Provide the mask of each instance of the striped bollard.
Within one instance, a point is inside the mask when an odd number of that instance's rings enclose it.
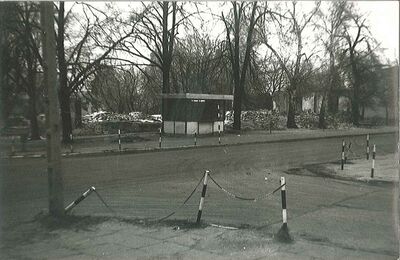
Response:
[[[95,187],[91,186],[93,187],[91,187],[78,198],[67,206],[65,209],[65,213],[69,213],[68,212],[82,201],[94,191],[95,191]]]
[[[371,178],[374,178],[374,174],[375,162],[376,150],[376,146],[374,143],[373,147],[372,160],[371,176]]]
[[[366,141],[366,157],[368,161],[369,159],[370,150],[369,143],[369,134],[367,134]]]
[[[209,172],[210,171],[206,170],[204,175],[203,184],[202,194],[201,197],[199,207],[197,218],[196,224],[197,222],[198,226],[200,223],[204,201],[206,193],[207,185],[207,181]]]
[[[159,147],[161,150],[162,142],[162,130],[160,127],[159,132]]]
[[[282,210],[282,219],[283,223],[276,236],[277,241],[288,243],[286,242],[292,242],[293,240],[289,233],[289,230],[287,222],[287,216],[286,197],[286,184],[285,177],[281,177],[280,183],[281,185],[281,190]]]
[[[118,130],[118,139],[119,151],[123,150],[122,149],[121,144],[121,132],[119,128]]]
[[[221,134],[220,127],[220,123],[218,123],[218,143],[221,144]]]
[[[341,170],[344,170],[344,161],[345,157],[344,153],[345,147],[345,142],[346,141],[342,140],[342,147],[341,162]]]
[[[220,108],[218,103],[217,107],[218,111],[218,143],[221,144],[221,137],[220,122],[220,116],[221,118],[220,112]]]
[[[282,216],[283,226],[286,226],[287,229],[287,217],[286,200],[286,186],[285,177],[281,177],[280,183],[282,187],[281,188],[282,209]]]
[[[194,146],[197,146],[197,134],[195,131],[194,136]]]
[[[70,137],[70,153],[73,153],[73,136],[71,132]]]

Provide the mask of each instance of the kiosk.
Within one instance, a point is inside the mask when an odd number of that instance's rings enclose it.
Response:
[[[216,133],[219,129],[222,133],[224,129],[225,112],[228,105],[230,106],[233,99],[233,95],[198,94],[192,93],[179,93],[177,94],[162,94],[163,105],[162,110],[162,116],[164,133],[171,134],[209,134]]]

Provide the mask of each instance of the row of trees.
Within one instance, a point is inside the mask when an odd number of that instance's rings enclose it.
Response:
[[[348,96],[351,101],[352,120],[355,125],[359,124],[363,109],[371,103],[372,97],[382,95],[378,86],[382,78],[382,65],[378,57],[378,44],[369,32],[366,17],[359,13],[354,4],[346,1],[325,3],[317,2],[301,6],[296,2],[230,2],[223,5],[220,13],[211,10],[203,3],[158,2],[135,3],[127,16],[112,4],[70,3],[59,2],[55,6],[56,38],[59,96],[61,111],[63,141],[68,142],[72,128],[71,105],[75,101],[76,111],[80,111],[82,96],[97,108],[122,113],[140,110],[147,113],[159,113],[161,108],[159,94],[175,92],[220,93],[234,94],[234,129],[241,129],[240,116],[242,108],[262,107],[272,109],[272,99],[279,93],[285,93],[287,105],[287,127],[295,128],[296,101],[303,96],[315,94],[322,98],[319,110],[319,126],[324,129],[326,115],[338,112],[338,95]],[[28,98],[27,115],[31,123],[31,139],[39,138],[37,115],[42,111],[46,98],[43,90],[42,61],[38,4],[34,2],[5,2],[0,4],[1,18],[1,108],[3,120],[9,117],[21,96]],[[221,25],[223,33],[217,36],[202,28],[207,22]]]

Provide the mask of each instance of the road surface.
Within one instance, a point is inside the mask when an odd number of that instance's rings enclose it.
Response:
[[[342,248],[388,256],[397,256],[397,242],[394,230],[394,212],[393,208],[394,184],[382,184],[376,185],[311,176],[289,175],[285,173],[285,169],[311,163],[316,163],[340,160],[341,138],[324,139],[277,143],[205,148],[186,150],[112,156],[63,159],[65,198],[66,203],[72,201],[90,186],[95,186],[106,201],[120,217],[156,219],[168,214],[178,206],[192,190],[205,170],[209,170],[214,178],[227,189],[242,196],[255,197],[268,193],[279,186],[279,176],[286,176],[287,186],[289,226],[293,235],[311,241],[317,241],[335,248]],[[42,159],[1,160],[1,222],[4,235],[20,222],[31,220],[34,215],[47,207],[47,184],[46,161]],[[246,226],[262,230],[272,235],[279,229],[281,218],[279,193],[257,202],[235,200],[225,194],[213,183],[209,183],[202,220],[208,223],[218,223],[227,225]],[[112,215],[95,196],[91,195],[74,210],[74,214]],[[195,220],[201,188],[199,188],[190,201],[171,218]],[[393,133],[371,137],[371,142],[376,144],[382,154],[394,152],[396,142]],[[352,141],[354,153],[364,157],[365,150],[363,137],[357,137],[346,141]]]

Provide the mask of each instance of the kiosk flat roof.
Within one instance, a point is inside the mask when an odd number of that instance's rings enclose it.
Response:
[[[187,93],[175,93],[173,94],[161,94],[161,97],[165,98],[174,99],[194,99],[213,100],[233,100],[233,95],[227,95],[211,94],[207,94]]]

